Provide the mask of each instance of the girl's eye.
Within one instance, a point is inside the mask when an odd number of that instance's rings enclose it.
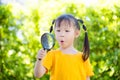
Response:
[[[65,32],[71,32],[69,30],[65,30]]]
[[[57,32],[60,32],[60,30],[57,30]]]

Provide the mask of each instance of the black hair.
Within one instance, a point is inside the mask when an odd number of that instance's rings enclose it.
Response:
[[[79,19],[77,19],[71,15],[69,14],[65,14],[60,16],[55,20],[55,18],[52,22],[52,26],[50,28],[50,33],[51,33],[53,29],[53,25],[55,22],[55,28],[57,24],[60,28],[61,21],[62,22],[64,20],[68,21],[69,25],[72,23],[76,28],[76,29],[80,30],[80,28],[79,21],[81,23],[83,28],[85,32],[84,42],[83,47],[83,53],[82,57],[85,62],[87,59],[88,59],[90,51],[89,46],[88,35],[86,26],[84,24],[83,20]]]

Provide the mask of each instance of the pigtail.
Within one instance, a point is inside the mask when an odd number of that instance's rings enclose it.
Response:
[[[52,24],[50,28],[50,34],[53,30],[53,25],[55,22],[55,18],[52,22]]]
[[[83,53],[82,57],[85,62],[88,58],[90,53],[89,45],[88,36],[88,35],[86,27],[84,24],[83,20],[78,19],[79,22],[82,23],[82,26],[85,32],[84,42],[83,47]]]
[[[83,28],[85,32],[85,35],[83,48],[83,56],[82,56],[84,61],[88,59],[90,53],[89,44],[88,38],[88,34],[86,30],[86,27],[83,23]]]

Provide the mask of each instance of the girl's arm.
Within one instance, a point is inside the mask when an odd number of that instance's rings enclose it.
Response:
[[[43,76],[47,71],[47,70],[44,66],[43,67],[41,63],[43,63],[41,61],[45,55],[46,55],[46,51],[42,50],[39,50],[38,54],[37,55],[37,60],[35,64],[34,71],[34,73],[35,77],[39,78]],[[40,58],[41,60],[39,60]],[[38,58],[39,58],[39,59],[38,60]]]
[[[88,76],[86,80],[90,80],[90,76],[89,78]]]
[[[39,78],[43,76],[46,72],[47,71],[44,66],[41,65],[41,61],[39,60],[37,60],[35,64],[34,73],[35,77]]]

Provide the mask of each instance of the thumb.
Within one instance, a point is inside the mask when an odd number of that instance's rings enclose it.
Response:
[[[43,49],[42,51],[45,55],[47,52],[47,50]]]

